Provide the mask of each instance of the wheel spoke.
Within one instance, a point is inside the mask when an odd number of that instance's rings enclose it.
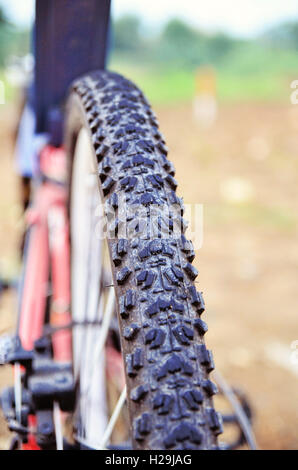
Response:
[[[19,363],[17,361],[14,366],[14,393],[15,401],[16,419],[20,424],[21,422],[21,416],[22,398],[22,394],[21,373],[21,367]]]
[[[102,325],[99,336],[94,353],[94,359],[92,365],[90,378],[87,390],[86,392],[88,393],[90,389],[90,385],[92,382],[93,375],[99,359],[103,351],[106,341],[110,326],[111,322],[115,309],[115,294],[114,289],[110,289],[108,296],[106,308],[103,316]]]
[[[95,221],[93,215],[99,196],[94,192],[90,195],[89,218],[90,225],[89,230],[87,280],[85,300],[85,321],[96,321],[101,312],[98,307],[102,296],[101,286],[102,264],[102,243],[95,243]],[[85,437],[86,435],[86,428],[88,428],[89,415],[88,410],[90,408],[88,399],[84,396],[84,392],[89,383],[90,373],[90,369],[92,366],[92,358],[97,339],[98,331],[91,327],[86,327],[84,340],[81,344],[80,378],[81,382],[80,386],[82,394],[81,399],[81,408],[83,415],[83,425],[85,429]]]
[[[58,402],[54,402],[53,411],[54,426],[55,430],[56,446],[56,450],[61,451],[59,450],[63,450],[63,436],[62,425],[61,412],[60,407]]]
[[[105,359],[104,357],[105,353],[104,349],[111,322],[115,309],[115,296],[114,289],[110,289],[105,310],[102,316],[102,326],[98,336],[96,333],[96,340],[95,349],[91,350],[88,359],[90,365],[88,368],[88,375],[85,373],[84,389],[81,388],[83,407],[84,413],[83,418],[87,432],[85,436],[86,440],[90,437],[94,442],[93,434],[102,435],[106,426],[107,418],[107,410],[105,406]],[[102,313],[104,303],[102,298],[100,302],[100,308]]]
[[[255,438],[252,429],[251,425],[239,402],[239,401],[233,390],[218,371],[214,372],[214,377],[219,387],[222,391],[226,397],[232,407],[233,408],[248,445],[251,450],[257,450],[257,446]]]
[[[102,244],[95,236],[96,223],[95,212],[100,201],[96,171],[88,134],[83,128],[78,135],[74,158],[72,190],[71,215],[72,263],[72,312],[74,321],[87,322],[98,321],[100,312],[99,305],[101,296],[102,256]],[[76,412],[80,419],[80,433],[82,437],[90,434],[86,428],[87,424],[87,409],[89,404],[85,402],[84,391],[88,386],[93,355],[98,330],[88,326],[73,332],[74,366],[75,377],[79,385],[80,391]]]
[[[97,166],[88,134],[84,128],[79,133],[77,140],[74,157],[72,188],[71,219],[72,261],[72,312],[74,321],[84,322],[101,321],[100,329],[87,326],[82,330],[73,333],[74,355],[74,368],[79,394],[76,408],[77,426],[78,431],[77,439],[86,443],[98,443],[106,428],[108,421],[108,411],[106,392],[105,344],[109,333],[111,320],[115,311],[115,296],[114,289],[105,289],[105,284],[112,284],[112,276],[109,268],[110,275],[106,275],[106,268],[109,261],[109,253],[103,237],[101,220],[104,215],[99,192]]]
[[[110,438],[121,411],[126,399],[127,391],[127,390],[126,386],[125,386],[119,398],[109,422],[103,436],[99,447],[97,450],[105,450],[107,444]]]

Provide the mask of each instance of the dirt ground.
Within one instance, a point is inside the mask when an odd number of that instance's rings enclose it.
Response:
[[[298,379],[298,365],[293,362],[294,341],[298,340],[297,311],[297,285],[298,251],[297,247],[298,215],[298,107],[292,106],[252,104],[221,105],[216,123],[206,130],[194,120],[191,105],[156,109],[170,152],[170,156],[176,167],[179,184],[179,193],[187,204],[203,204],[204,216],[203,244],[197,255],[195,262],[200,271],[198,287],[204,292],[207,310],[204,316],[210,328],[205,340],[213,351],[217,367],[230,383],[243,389],[249,398],[255,414],[254,428],[259,449],[298,449],[298,409],[297,405]],[[11,135],[15,118],[14,107],[0,108],[1,159],[0,164],[0,266],[3,273],[11,276],[17,269],[18,260],[15,254],[21,225],[20,211],[13,167]],[[12,295],[5,295],[0,302],[0,332],[12,328],[15,316],[15,300]],[[0,386],[11,382],[11,370],[0,369]],[[0,426],[0,449],[7,445],[7,433],[2,420]]]

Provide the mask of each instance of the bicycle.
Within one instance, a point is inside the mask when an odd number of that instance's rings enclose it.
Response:
[[[27,215],[28,226],[24,251],[24,270],[19,295],[19,318],[16,337],[5,349],[5,361],[14,365],[15,385],[2,394],[2,408],[11,428],[17,435],[10,448],[41,449],[219,449],[217,437],[222,431],[222,417],[213,407],[213,396],[218,389],[208,376],[214,368],[213,358],[204,341],[207,326],[201,317],[205,309],[202,293],[196,290],[195,282],[198,272],[192,264],[195,255],[192,243],[185,238],[186,223],[183,219],[183,201],[176,194],[177,184],[174,167],[167,157],[167,151],[156,117],[143,93],[130,81],[118,74],[104,70],[109,33],[110,1],[80,0],[71,3],[64,0],[36,1],[36,51],[34,105],[35,133],[44,139],[33,176],[33,193]]]

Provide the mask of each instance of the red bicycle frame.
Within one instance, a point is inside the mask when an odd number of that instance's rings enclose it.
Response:
[[[29,350],[33,349],[34,343],[44,334],[45,315],[48,295],[51,295],[50,327],[60,328],[69,324],[71,320],[70,311],[70,271],[69,226],[66,206],[67,190],[63,182],[66,165],[64,149],[45,147],[40,156],[40,167],[45,180],[36,188],[34,197],[35,205],[28,210],[27,217],[30,232],[27,250],[27,262],[25,267],[23,291],[21,299],[18,332],[23,348]],[[53,335],[54,360],[59,361],[71,361],[71,332],[67,329],[62,329]]]

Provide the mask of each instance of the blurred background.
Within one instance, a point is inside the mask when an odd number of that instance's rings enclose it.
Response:
[[[294,341],[298,340],[297,314],[298,226],[298,106],[291,102],[291,83],[298,78],[298,6],[296,0],[215,0],[161,1],[114,0],[109,68],[120,72],[136,82],[145,92],[157,114],[177,172],[179,191],[186,204],[204,204],[204,241],[195,261],[200,272],[199,281],[204,294],[207,307],[206,319],[209,325],[206,344],[213,350],[217,367],[231,384],[242,387],[254,408],[254,427],[259,447],[263,449],[298,449],[298,420],[297,391],[298,365],[294,360]],[[18,247],[23,224],[13,157],[13,146],[21,99],[21,89],[32,68],[30,52],[30,29],[34,11],[34,1],[1,0],[0,5],[0,79],[4,85],[0,90],[0,203],[0,273],[7,278],[14,278],[19,271]],[[0,333],[10,329],[15,323],[16,299],[9,293],[0,298]],[[1,368],[0,386],[12,380],[11,369]],[[0,448],[6,447],[8,435],[1,419],[0,424]]]

